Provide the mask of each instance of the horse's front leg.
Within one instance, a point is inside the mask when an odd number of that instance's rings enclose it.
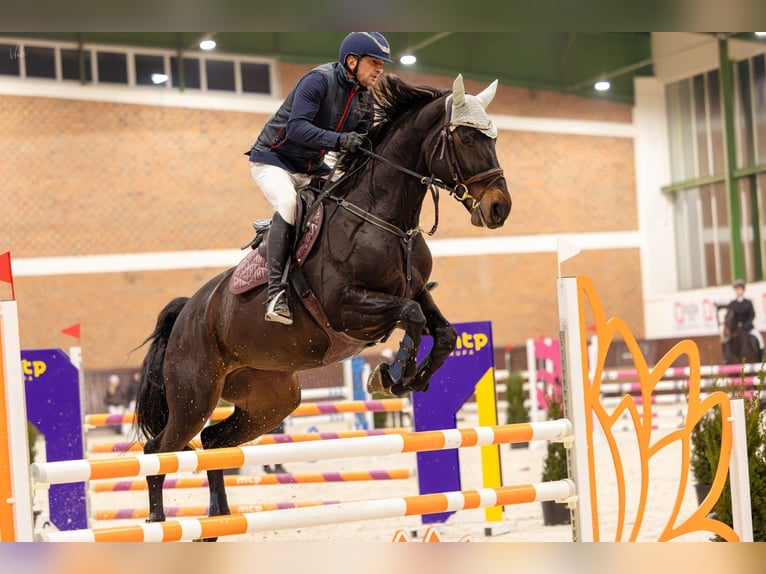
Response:
[[[426,324],[428,331],[432,336],[434,340],[433,348],[418,366],[417,371],[409,384],[409,390],[416,391],[426,391],[432,376],[441,366],[456,346],[457,333],[438,308],[429,291],[424,291],[416,299],[426,318]]]
[[[417,353],[426,323],[426,318],[418,303],[414,300],[381,293],[350,288],[344,295],[341,307],[341,319],[346,333],[378,339],[388,334],[396,325],[401,325],[405,332],[398,351],[392,363],[378,365],[371,375],[368,384],[368,391],[401,395],[408,391],[402,387],[415,375],[417,367]]]

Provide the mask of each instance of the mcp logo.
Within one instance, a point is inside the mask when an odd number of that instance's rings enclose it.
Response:
[[[460,332],[458,336],[455,349],[451,355],[454,356],[471,355],[479,351],[487,345],[488,341],[488,336],[484,333],[478,333]]]
[[[35,360],[31,361],[23,358],[21,362],[22,366],[22,370],[26,380],[31,380],[39,377],[47,371],[47,364],[41,360]]]

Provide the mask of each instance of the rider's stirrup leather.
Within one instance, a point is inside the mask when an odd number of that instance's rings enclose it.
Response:
[[[293,323],[292,314],[290,310],[289,305],[286,300],[286,294],[285,290],[280,290],[268,303],[267,310],[265,316],[266,321],[276,322],[287,325],[291,325]],[[277,306],[281,299],[282,304],[277,309]]]

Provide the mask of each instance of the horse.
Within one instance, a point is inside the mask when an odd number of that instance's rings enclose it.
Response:
[[[725,364],[753,363],[762,361],[762,351],[759,345],[758,339],[744,329],[742,325],[736,321],[736,317],[732,309],[727,305],[718,306],[719,317],[722,312],[724,315],[723,320],[719,320],[720,326],[720,338]]]
[[[147,437],[145,454],[191,449],[190,442],[200,431],[203,449],[237,446],[277,427],[300,403],[301,395],[296,373],[351,357],[387,338],[396,327],[405,331],[392,362],[379,364],[367,386],[393,395],[426,391],[431,377],[455,347],[457,333],[440,311],[431,294],[432,257],[419,225],[422,206],[429,192],[437,206],[439,188],[445,190],[466,208],[473,226],[495,229],[504,225],[513,204],[496,154],[495,129],[485,110],[495,94],[497,80],[477,95],[466,95],[461,75],[455,79],[451,92],[427,86],[414,86],[389,73],[379,79],[373,92],[376,120],[368,135],[372,148],[343,159],[344,176],[329,183],[307,211],[322,214],[315,244],[297,267],[295,255],[288,280],[294,323],[289,326],[264,321],[266,291],[264,287],[233,295],[230,286],[236,267],[212,278],[190,297],[176,297],[160,312],[143,361],[136,405],[137,433]],[[208,474],[210,495],[209,516],[230,514],[222,470],[209,470]],[[164,475],[147,476],[150,512],[148,522],[165,521],[162,490]],[[221,399],[235,405],[232,415],[217,424],[204,426]],[[433,348],[418,365],[417,354],[423,333],[433,337]]]

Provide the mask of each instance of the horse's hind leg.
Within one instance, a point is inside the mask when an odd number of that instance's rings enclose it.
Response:
[[[176,372],[170,373],[166,372],[166,385],[168,401],[168,418],[164,429],[155,437],[147,441],[144,448],[146,454],[191,450],[190,442],[198,434],[216,406],[219,399],[223,380],[220,375],[202,369],[194,374],[188,372],[180,373]],[[148,522],[165,521],[163,490],[164,475],[147,476],[149,506],[149,515]]]
[[[232,447],[251,440],[278,426],[300,404],[300,390],[295,373],[269,372],[243,368],[229,374],[225,380],[222,397],[235,405],[234,413],[219,423],[206,427],[201,433],[203,449]],[[209,516],[225,515],[230,513],[224,485],[223,470],[209,470],[208,475],[210,494]]]

